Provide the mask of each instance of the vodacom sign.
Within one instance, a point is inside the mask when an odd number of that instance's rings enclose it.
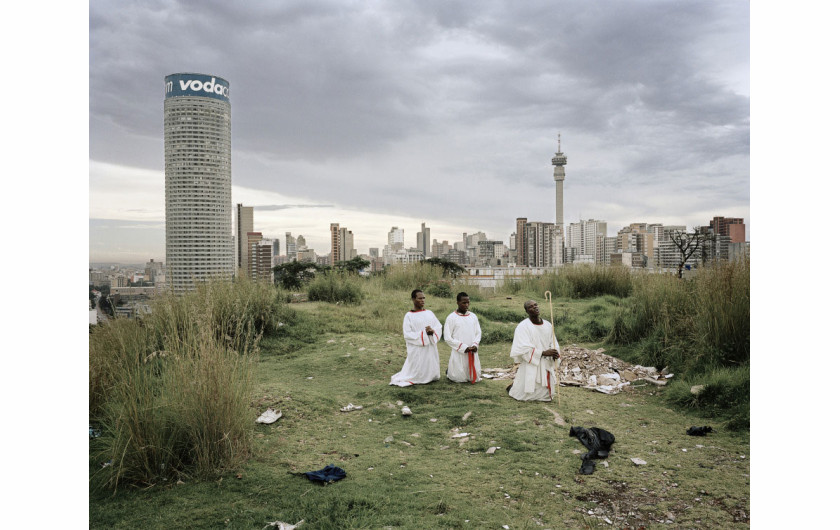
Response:
[[[224,79],[208,75],[183,73],[181,74],[173,74],[166,77],[165,82],[165,97],[190,96],[197,96],[210,97],[227,101],[229,100],[229,83]]]

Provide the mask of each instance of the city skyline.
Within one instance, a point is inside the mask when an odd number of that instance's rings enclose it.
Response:
[[[209,3],[199,12],[177,2],[155,10],[142,3],[114,6],[90,5],[90,234],[89,261],[139,262],[164,258],[162,123],[160,117],[162,78],[170,72],[201,71],[228,79],[232,104],[232,202],[254,206],[254,226],[268,238],[282,238],[286,232],[303,235],[319,255],[329,252],[329,224],[336,221],[354,232],[356,249],[382,248],[392,225],[414,235],[425,222],[433,239],[457,241],[463,233],[487,232],[489,239],[508,240],[518,217],[553,223],[555,216],[553,165],[559,132],[567,160],[564,188],[564,223],[593,218],[607,221],[609,235],[634,222],[705,226],[713,216],[743,217],[750,228],[749,155],[749,4],[728,2],[616,3],[609,8],[587,3],[536,3],[514,9],[503,3],[419,6],[312,2],[271,8],[243,7],[231,23],[224,4]],[[207,26],[232,39],[205,39]]]

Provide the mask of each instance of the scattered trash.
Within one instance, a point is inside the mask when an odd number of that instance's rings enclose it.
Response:
[[[438,421],[437,418],[431,418],[429,421],[433,423],[437,422]]]
[[[698,427],[696,426],[692,426],[685,432],[691,436],[705,436],[707,433],[714,432],[713,428],[709,426]]]
[[[462,420],[462,421],[466,421],[472,414],[472,411],[469,411],[463,415]]]
[[[262,528],[264,529],[273,527],[279,530],[293,530],[303,523],[304,519],[294,524],[287,523],[279,521],[270,522]]]
[[[102,469],[103,468],[113,465],[113,460],[108,460],[110,461],[104,462],[101,465]]]
[[[413,414],[409,407],[407,406],[403,406],[401,410],[402,415],[405,416],[410,416]]]
[[[461,438],[466,437],[470,435],[470,433],[458,433],[450,437],[453,438]]]
[[[389,436],[384,439],[384,443],[386,444],[390,443],[394,441],[394,437],[393,436]]]
[[[273,423],[279,419],[282,415],[281,411],[269,408],[259,416],[255,421],[257,423],[269,424]]]
[[[495,447],[490,447],[486,452],[486,454],[494,454],[496,450],[500,449],[502,447],[493,446]]]
[[[89,437],[92,438],[97,438],[101,436],[101,430],[89,425]]]
[[[297,475],[303,475],[313,482],[319,482],[325,485],[342,479],[346,477],[346,472],[341,468],[332,465],[328,465],[320,470],[302,473],[291,473]]]
[[[360,410],[364,407],[354,405],[350,403],[346,406],[339,409],[343,412],[347,412],[356,410]]]
[[[639,458],[631,458],[630,461],[639,466],[648,464],[647,463],[647,462]]]

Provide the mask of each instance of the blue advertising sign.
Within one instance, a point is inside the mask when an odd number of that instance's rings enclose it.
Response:
[[[203,74],[187,73],[179,73],[166,76],[165,81],[165,98],[184,96],[194,96],[214,98],[229,103],[229,83],[223,78]]]

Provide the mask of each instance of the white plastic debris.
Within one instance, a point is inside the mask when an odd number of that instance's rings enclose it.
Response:
[[[270,528],[275,528],[279,530],[293,530],[303,523],[304,519],[294,524],[287,523],[279,521],[269,522],[263,529]]]
[[[635,464],[641,466],[641,465],[645,465],[648,463],[647,462],[639,458],[633,458],[629,459]]]
[[[358,406],[351,403],[350,403],[346,406],[339,409],[343,412],[347,412],[356,410],[360,410],[364,407]]]
[[[450,438],[461,438],[466,437],[470,435],[470,433],[458,433],[454,435]]]
[[[502,447],[492,446],[494,447],[490,447],[486,452],[488,454],[494,454],[496,450],[500,449]]]
[[[255,421],[256,423],[269,424],[273,423],[279,419],[282,415],[281,411],[269,408],[259,416]]]

